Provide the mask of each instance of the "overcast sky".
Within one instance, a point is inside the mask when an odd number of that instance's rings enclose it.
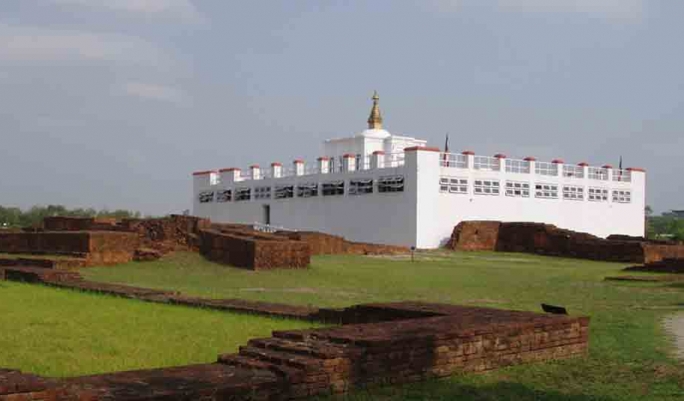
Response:
[[[490,155],[501,152],[511,157],[535,156],[542,161],[561,157],[570,163],[617,164],[621,155],[625,166],[644,167],[648,172],[648,203],[658,211],[684,207],[684,50],[684,0],[376,0],[370,1],[93,0],[1,0],[0,9],[0,205],[64,204],[70,207],[125,208],[158,215],[191,208],[191,175],[193,171],[280,161],[286,163],[299,157],[315,160],[323,139],[351,135],[364,129],[373,90],[379,91],[386,128],[393,133],[427,139],[432,146],[443,146],[445,133],[450,133],[450,148]]]

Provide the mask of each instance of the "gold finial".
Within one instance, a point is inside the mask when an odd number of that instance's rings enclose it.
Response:
[[[369,129],[382,129],[382,118],[378,103],[379,103],[379,96],[376,90],[372,98],[373,104],[369,118],[368,123]]]

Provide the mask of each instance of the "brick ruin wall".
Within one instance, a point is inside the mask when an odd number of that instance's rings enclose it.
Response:
[[[383,254],[387,255],[404,254],[409,253],[410,249],[406,247],[388,245],[365,243],[352,242],[348,241],[343,237],[317,232],[309,232],[305,231],[297,232],[283,232],[276,233],[277,235],[284,236],[291,239],[308,243],[311,248],[311,255],[339,255],[343,254],[366,255],[376,255]]]
[[[47,217],[40,228],[28,228],[9,239],[13,233],[1,232],[6,240],[0,239],[0,252],[81,256],[88,259],[88,265],[125,263],[131,260],[155,260],[168,253],[178,250],[197,251],[209,259],[217,262],[255,270],[282,267],[299,268],[308,266],[311,255],[338,254],[374,255],[379,254],[403,254],[411,252],[407,247],[349,242],[342,237],[316,232],[279,232],[272,234],[255,231],[250,225],[230,224],[212,224],[210,220],[189,216],[172,215],[161,219],[125,219],[120,221],[112,219],[65,217]],[[137,236],[137,245],[133,246],[129,241],[131,235]],[[90,238],[87,242],[83,236]]]
[[[68,232],[28,232],[0,233],[0,253],[46,255],[59,255],[85,258],[88,265],[108,265],[128,262],[132,260],[133,253],[138,244],[137,238],[133,233],[96,231],[72,231]]]
[[[473,221],[471,222],[462,222],[455,227],[450,238],[446,246],[448,249],[467,251],[495,251],[497,248],[498,237],[500,229],[502,223],[497,221]]]
[[[46,231],[88,231],[111,230],[116,230],[117,219],[113,218],[94,218],[76,217],[48,216],[43,219],[42,229]]]
[[[0,401],[89,399],[94,400],[131,399],[140,400],[179,399],[228,400],[254,400],[295,399],[346,392],[351,390],[381,385],[408,383],[466,372],[480,372],[515,364],[553,360],[585,355],[588,351],[589,319],[585,317],[574,317],[451,305],[402,302],[401,303],[359,305],[352,308],[326,311],[330,315],[353,317],[369,323],[347,325],[316,329],[274,332],[272,337],[253,339],[236,354],[221,354],[216,363],[115,373],[64,379],[47,379],[16,371],[0,370]]]
[[[521,252],[554,256],[618,262],[641,263],[655,262],[667,258],[684,258],[684,244],[667,244],[648,242],[643,239],[619,236],[615,236],[610,239],[604,239],[585,233],[576,232],[541,223],[505,223],[493,221],[465,221],[456,226],[446,248],[457,250],[484,250],[506,252]]]
[[[277,268],[306,268],[310,263],[311,249],[306,242],[293,240],[277,235],[247,231],[207,229],[208,230],[200,230],[200,253],[209,260],[220,263],[255,270],[261,270]]]
[[[680,274],[684,274],[684,256],[679,258],[665,258],[661,260],[657,261],[647,262],[642,265],[629,267],[624,269],[624,271],[636,271],[658,273]]]

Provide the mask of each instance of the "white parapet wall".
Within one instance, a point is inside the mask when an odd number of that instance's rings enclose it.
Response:
[[[443,245],[448,239],[455,225],[464,220],[484,220],[540,222],[604,237],[613,234],[640,236],[644,234],[645,172],[640,169],[617,170],[610,166],[594,167],[583,164],[566,164],[561,160],[541,163],[529,157],[523,160],[509,159],[502,155],[491,157],[465,152],[457,154],[440,152],[437,148],[412,147],[401,153],[389,154],[379,151],[365,157],[360,164],[357,154],[344,155],[342,162],[334,164],[324,157],[313,163],[296,160],[289,167],[274,163],[268,171],[255,166],[243,171],[235,168],[194,173],[193,192],[193,214],[220,222],[271,224],[289,229],[319,231],[342,236],[354,241],[433,248]]]
[[[317,231],[343,236],[353,241],[412,246],[416,241],[415,214],[415,184],[407,182],[407,167],[400,155],[385,155],[380,152],[372,157],[382,158],[383,168],[356,169],[354,157],[349,156],[348,172],[338,168],[332,172],[324,159],[309,165],[300,160],[293,162],[292,167],[279,166],[276,162],[269,173],[261,174],[261,178],[241,177],[236,182],[233,175],[225,178],[222,171],[219,182],[211,185],[208,176],[215,172],[200,172],[194,174],[194,189],[193,214],[209,218],[213,221],[250,224],[257,223],[278,226],[288,229]]]

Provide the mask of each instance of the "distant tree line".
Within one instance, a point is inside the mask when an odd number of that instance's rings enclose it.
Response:
[[[672,214],[666,213],[656,216],[654,216],[651,208],[647,205],[646,209],[647,223],[647,234],[648,238],[657,239],[670,239],[678,241],[684,241],[684,219]]]
[[[61,205],[50,205],[46,206],[34,206],[29,209],[25,210],[15,207],[6,207],[0,206],[0,228],[10,228],[36,226],[40,224],[44,217],[52,216],[75,217],[105,217],[121,219],[126,218],[142,218],[141,213],[127,210],[119,209],[111,211],[106,209],[98,210],[91,208],[81,208],[69,209]]]

